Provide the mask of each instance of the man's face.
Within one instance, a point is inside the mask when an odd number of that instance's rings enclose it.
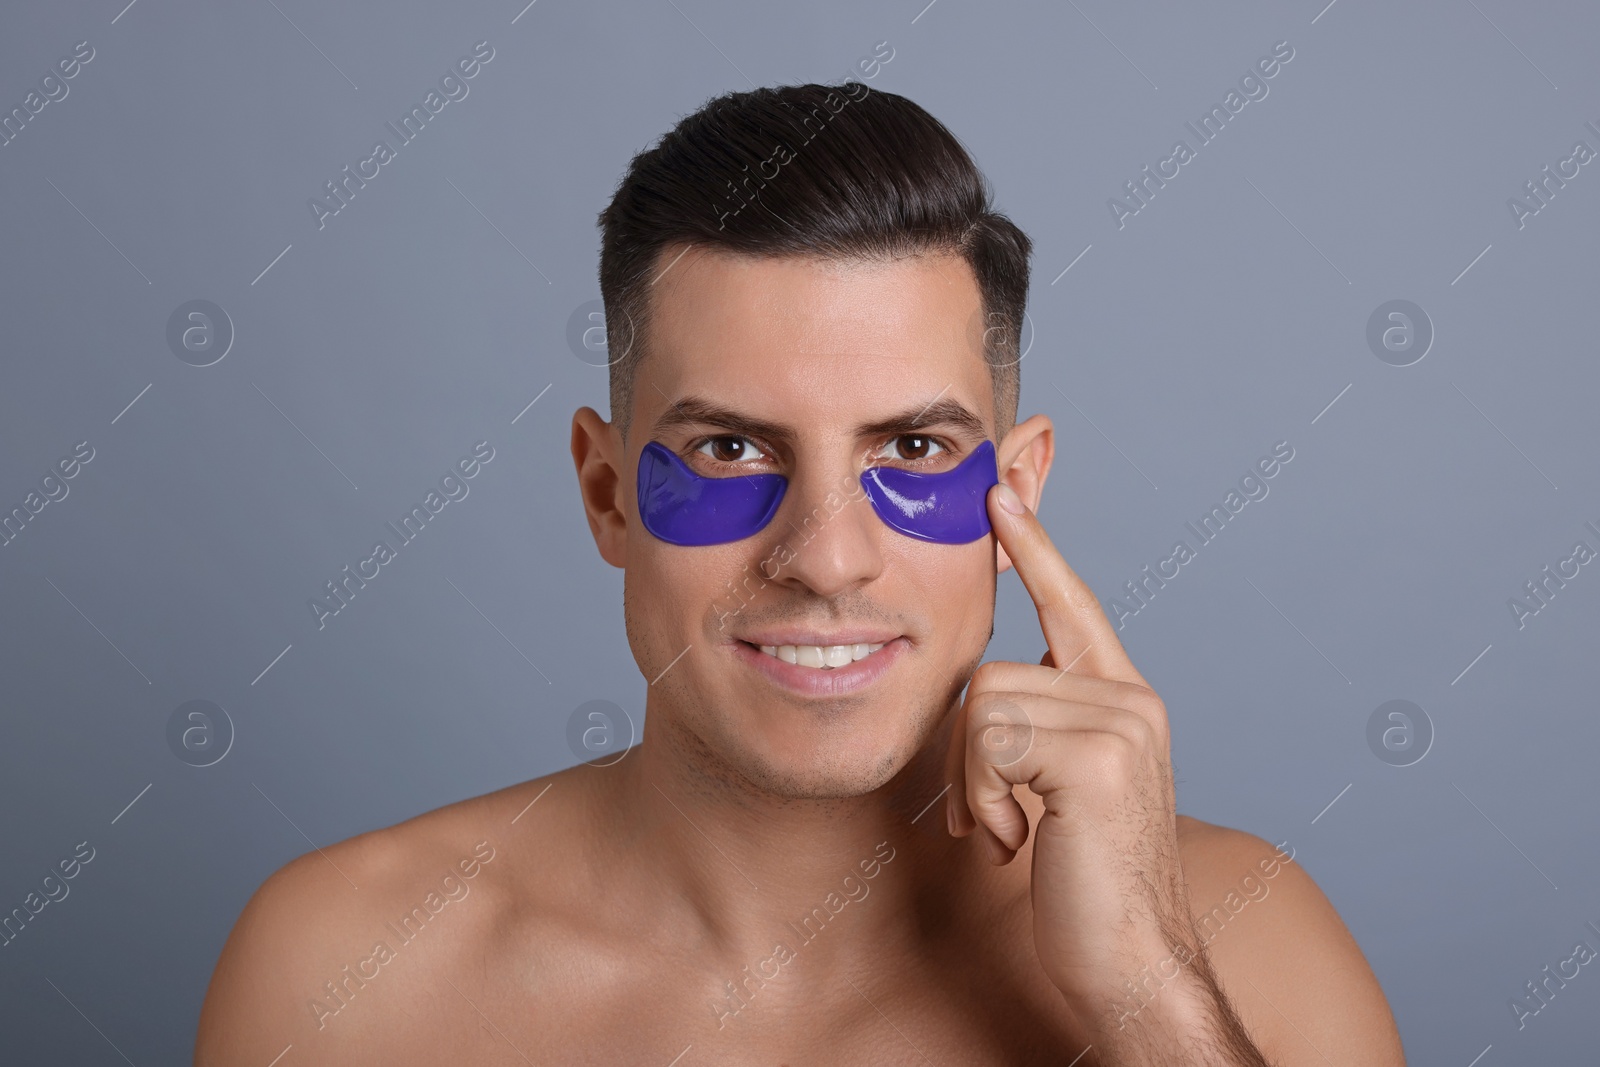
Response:
[[[650,354],[637,371],[632,426],[622,459],[626,509],[625,613],[630,646],[650,685],[647,710],[680,752],[731,770],[762,790],[790,797],[853,797],[885,785],[929,740],[981,657],[992,631],[997,559],[992,534],[960,546],[920,541],[887,526],[860,487],[861,471],[875,465],[939,474],[952,469],[995,430],[992,386],[980,346],[980,292],[968,265],[957,257],[924,257],[883,264],[840,266],[809,258],[764,259],[697,250],[668,249],[649,327]],[[775,517],[759,533],[730,543],[685,548],[656,539],[640,522],[635,489],[640,450],[657,440],[704,478],[780,472],[789,483]],[[843,668],[805,666],[810,649],[798,649],[796,664],[764,653],[759,646],[884,645]]]

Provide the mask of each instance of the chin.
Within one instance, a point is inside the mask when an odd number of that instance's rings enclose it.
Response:
[[[814,763],[807,766],[774,765],[757,762],[744,769],[745,777],[759,790],[770,795],[791,800],[840,800],[868,795],[885,786],[903,768],[904,762],[892,754],[875,766],[821,766]]]
[[[843,799],[868,795],[886,786],[911,762],[936,724],[936,715],[933,722],[904,721],[891,731],[839,731],[822,724],[821,728],[786,731],[781,738],[756,728],[736,726],[725,739],[731,747],[723,749],[722,759],[760,792],[788,799]]]

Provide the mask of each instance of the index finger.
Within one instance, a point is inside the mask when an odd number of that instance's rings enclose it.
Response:
[[[1076,574],[1052,542],[1035,514],[1001,481],[988,494],[991,525],[1036,606],[1053,664],[1066,669],[1079,664],[1078,672],[1150,687],[1134,666],[1092,589]],[[1005,507],[1002,491],[1009,495],[1021,512],[1014,514]]]

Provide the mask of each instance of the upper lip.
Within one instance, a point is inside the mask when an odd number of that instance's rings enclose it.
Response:
[[[837,631],[831,634],[793,629],[775,629],[744,635],[738,639],[757,646],[812,645],[822,647],[861,644],[883,644],[898,638],[898,633],[882,630],[865,630]]]

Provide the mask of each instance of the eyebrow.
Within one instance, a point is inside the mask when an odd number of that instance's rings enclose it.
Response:
[[[763,420],[723,406],[703,397],[690,395],[677,401],[655,421],[652,433],[659,434],[677,427],[702,424],[721,427],[737,434],[763,438],[770,441],[788,443],[794,439],[795,432],[784,424]],[[970,438],[977,441],[988,439],[987,429],[982,419],[956,399],[936,397],[933,401],[904,409],[887,417],[858,425],[855,429],[856,436],[873,436],[912,433],[932,426],[951,425]]]

